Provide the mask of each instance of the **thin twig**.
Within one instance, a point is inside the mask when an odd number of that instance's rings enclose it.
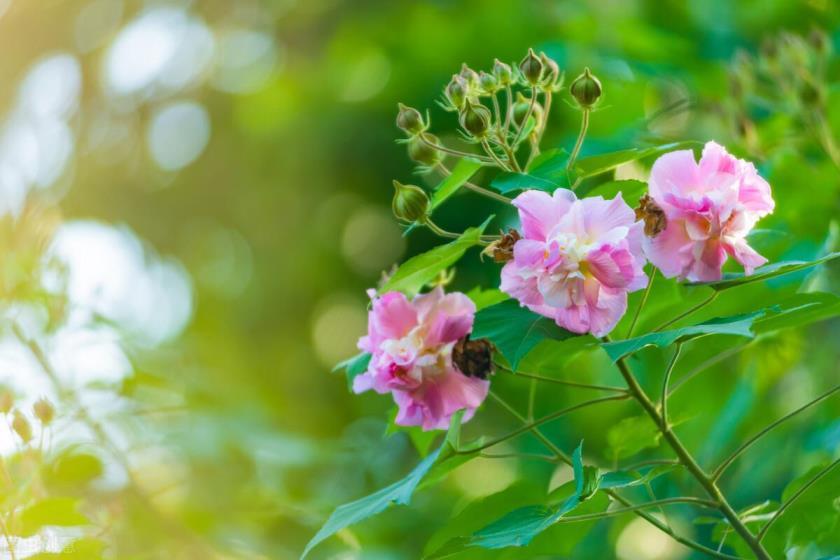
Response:
[[[513,200],[498,193],[489,190],[468,181],[463,182],[464,187],[478,194],[498,201],[507,204],[511,204]],[[444,163],[438,163],[437,168],[445,177],[451,175],[451,171]]]
[[[493,162],[493,160],[487,157],[457,150],[447,147],[441,144],[438,144],[429,140],[425,134],[420,134],[420,139],[428,146],[439,151],[458,157],[475,159],[487,163]]]
[[[670,378],[680,355],[682,344],[677,343],[671,360],[665,372],[662,387],[660,406],[661,406],[661,415],[663,424],[661,429],[665,430],[669,429],[667,413],[667,397]]]
[[[641,300],[637,307],[634,315],[625,337],[627,339],[631,338],[635,327],[640,316],[641,312],[647,301],[651,291],[655,275],[656,275],[657,269],[653,268],[649,278],[648,284],[646,287]]]
[[[575,145],[567,163],[566,169],[568,171],[572,169],[582,147],[589,125],[589,121],[590,109],[584,108],[582,112],[581,128]]]
[[[670,320],[660,325],[651,332],[659,332],[701,309],[715,300],[720,292],[715,290],[709,297]]]
[[[711,357],[700,364],[676,381],[670,389],[668,395],[669,397],[692,378],[701,373],[710,367],[736,354],[746,348],[748,344],[743,345],[723,351]]]
[[[522,139],[522,133],[525,129],[534,109],[536,103],[537,91],[536,87],[532,87],[530,102],[521,124],[518,129],[513,141],[510,144],[515,151]]]
[[[660,507],[664,505],[683,504],[692,504],[709,508],[716,508],[717,504],[709,500],[693,497],[676,497],[674,498],[666,498],[622,508],[611,510],[604,512],[564,517],[559,518],[558,523],[566,523],[595,520],[611,517],[629,512],[634,512],[641,509],[645,509],[653,507]]]
[[[498,366],[499,370],[506,372],[515,376],[561,385],[580,388],[613,392],[623,394],[627,394],[628,390],[618,387],[595,385],[563,380],[524,372],[515,372],[507,368]]]

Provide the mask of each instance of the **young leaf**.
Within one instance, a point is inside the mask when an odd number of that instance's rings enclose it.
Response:
[[[810,261],[786,261],[774,263],[761,267],[755,270],[752,275],[747,276],[742,273],[729,273],[724,275],[723,279],[718,281],[692,284],[707,286],[715,290],[720,291],[755,282],[762,281],[808,268],[831,261],[840,257],[840,252],[834,252],[820,258]]]
[[[52,526],[69,527],[75,527],[88,524],[89,520],[76,509],[78,504],[76,498],[62,497],[53,497],[44,499],[24,509],[20,515],[20,525],[19,536],[26,537],[37,534],[44,527]]]
[[[403,292],[409,295],[416,295],[427,283],[435,278],[438,274],[458,261],[468,249],[480,243],[480,237],[492,217],[492,216],[479,226],[467,229],[459,238],[449,243],[434,248],[427,252],[414,256],[401,265],[397,270],[380,289],[380,293],[394,290]]]
[[[305,558],[312,549],[318,544],[342,529],[382,512],[393,504],[408,504],[414,491],[423,478],[435,463],[443,447],[441,447],[430,454],[420,463],[403,479],[368,496],[338,507],[330,516],[327,521],[309,542],[301,555],[301,559]]]
[[[526,308],[522,307],[515,301],[510,300],[492,306],[482,310],[476,314],[472,337],[476,339],[483,338],[489,339],[509,362],[514,370],[518,367],[520,361],[542,340],[546,339],[563,340],[576,335],[557,326],[554,321],[534,313]]]
[[[591,177],[614,169],[620,165],[633,161],[656,156],[675,150],[690,148],[700,145],[698,141],[686,141],[645,148],[633,148],[610,153],[587,157],[578,159],[575,165],[575,170],[579,178]]]
[[[552,192],[560,186],[553,181],[533,175],[523,173],[505,172],[498,175],[490,182],[490,187],[503,194],[506,194],[514,191],[530,189],[543,190],[543,191]]]
[[[513,511],[473,535],[465,545],[470,546],[476,546],[488,549],[496,549],[514,546],[518,547],[526,546],[538,535],[553,525],[564,515],[571,511],[580,504],[579,496],[575,494],[558,506],[527,506]]]
[[[367,370],[371,357],[371,353],[363,352],[339,363],[333,368],[332,372],[344,370],[347,379],[348,389],[352,391],[353,381],[355,377],[363,373]]]
[[[728,317],[714,319],[695,325],[654,333],[619,341],[604,343],[601,345],[614,362],[647,346],[666,347],[676,342],[715,334],[734,335],[752,338],[754,334],[752,327],[755,321],[766,314],[767,310],[761,310],[756,312]]]
[[[476,310],[479,311],[483,309],[502,302],[508,300],[510,297],[499,289],[483,289],[477,286],[465,294],[473,301],[476,306]]]
[[[650,420],[648,416],[637,416],[623,419],[609,429],[607,433],[607,441],[613,457],[619,459],[632,456],[644,449],[658,446],[661,436],[661,432]]]
[[[456,164],[451,173],[442,180],[435,189],[431,198],[430,210],[434,210],[450,197],[472,177],[481,166],[479,161],[467,158],[463,158]]]

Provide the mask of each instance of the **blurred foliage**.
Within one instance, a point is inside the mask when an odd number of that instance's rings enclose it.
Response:
[[[397,101],[431,109],[432,124],[456,122],[433,102],[461,62],[489,70],[493,59],[518,60],[530,46],[550,54],[570,77],[590,66],[603,84],[602,108],[594,114],[583,155],[671,141],[714,139],[757,164],[774,189],[777,208],[750,242],[772,261],[810,258],[837,248],[835,220],[840,213],[840,83],[840,7],[828,0],[570,2],[258,0],[70,0],[59,2],[0,1],[2,143],[1,283],[3,312],[0,380],[10,391],[6,419],[25,417],[33,432],[29,443],[8,431],[0,493],[2,522],[19,558],[296,558],[335,505],[357,499],[404,477],[434,443],[410,430],[387,431],[389,403],[374,395],[352,396],[331,366],[352,355],[365,323],[365,293],[392,264],[438,243],[426,229],[404,237],[390,214],[391,179],[433,186],[433,175],[416,176],[394,125]],[[840,326],[836,320],[757,339],[706,338],[686,346],[673,380],[704,370],[672,398],[671,411],[693,411],[678,429],[704,465],[713,466],[744,438],[837,382]],[[572,472],[543,461],[475,459],[432,488],[419,488],[414,503],[340,532],[313,552],[313,557],[416,558],[440,545],[572,480]],[[759,443],[721,481],[738,509],[789,496],[800,477],[838,456],[840,402],[825,402]],[[507,557],[676,558],[691,554],[627,515],[598,523],[580,540],[574,526],[556,526],[527,548],[504,552]],[[31,90],[20,85],[39,60],[65,54],[78,63],[80,93],[72,111],[58,107],[60,126],[16,136],[20,104],[67,88],[73,72]],[[631,403],[612,404],[546,425],[546,433],[565,450],[586,439],[587,462],[610,465],[627,450],[609,452],[619,421],[639,413]],[[698,319],[755,309],[809,287],[838,293],[837,264],[722,294]],[[131,248],[140,266],[162,271],[159,289],[172,297],[148,300],[136,269],[100,250],[105,228],[84,241],[75,269],[55,257],[55,231],[95,219]],[[555,375],[558,356],[577,382],[619,384],[605,356],[552,340],[521,361],[523,371]],[[501,224],[514,218],[483,198],[459,192],[435,213],[446,230],[464,231],[478,215],[496,213]],[[7,171],[45,158],[69,134],[70,154],[53,178],[34,174],[24,202],[12,213],[18,190]],[[839,552],[835,525],[794,523],[795,559]],[[693,288],[663,285],[659,301],[650,301],[640,327],[657,325],[705,295]],[[83,354],[85,339],[61,339],[83,319],[85,330],[118,340],[123,367],[118,375],[83,375],[113,362],[112,354]],[[471,252],[459,263],[452,288],[496,287],[498,268]],[[126,270],[121,290],[87,292],[81,305],[72,280],[79,271]],[[569,149],[578,133],[578,113],[560,105],[543,144]],[[489,400],[464,434],[504,433],[516,424]],[[661,352],[644,350],[631,361],[645,387],[657,387],[665,364]],[[165,24],[114,54],[130,25],[167,8]],[[493,389],[525,410],[530,384],[498,374]],[[540,393],[533,410],[538,416],[577,401],[572,389]],[[57,418],[46,428],[35,417],[31,404],[44,394],[54,403]],[[634,491],[667,497],[688,481],[659,479]],[[686,527],[678,507],[668,518],[703,541],[711,539],[714,525]],[[808,494],[837,496],[836,470]],[[540,454],[539,442],[525,435],[506,450]],[[618,168],[616,178],[643,178],[648,161]],[[640,443],[633,461],[664,456],[662,449]],[[116,303],[136,300],[141,309],[108,313]],[[205,120],[209,123],[209,142],[200,143]],[[786,518],[809,519],[800,509]]]

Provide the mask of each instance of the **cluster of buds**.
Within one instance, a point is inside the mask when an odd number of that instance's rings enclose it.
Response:
[[[10,425],[13,431],[21,440],[23,444],[29,443],[33,437],[32,425],[27,417],[21,410],[14,408],[14,396],[10,390],[3,388],[0,392],[0,412],[3,416],[7,417],[11,415]],[[32,408],[32,412],[43,428],[51,424],[55,416],[55,409],[48,399],[42,398],[35,402]]]

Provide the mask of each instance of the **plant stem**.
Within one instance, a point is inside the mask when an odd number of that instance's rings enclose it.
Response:
[[[675,350],[671,360],[666,370],[663,381],[660,404],[661,408],[662,426],[662,430],[667,429],[668,425],[667,408],[667,397],[670,378],[680,354],[682,345],[679,343],[675,346]]]
[[[512,90],[509,84],[506,88],[506,106],[504,126],[504,132],[506,138],[510,127],[511,119],[513,111],[513,99]]]
[[[511,204],[512,199],[511,199],[500,194],[484,188],[468,181],[465,181],[463,185],[466,188],[476,193],[506,204]],[[448,176],[452,173],[445,164],[439,163],[437,167],[444,176]]]
[[[532,114],[536,103],[537,91],[536,87],[531,87],[531,96],[529,105],[521,124],[518,129],[513,141],[510,144],[515,151],[522,138],[522,133],[525,129]]]
[[[711,476],[712,481],[716,481],[723,473],[737,458],[762,437],[784,422],[814,405],[815,405],[831,396],[840,389],[840,384],[831,389],[770,424],[753,436],[747,440],[725,459],[721,463],[714,471]]]
[[[565,523],[594,520],[602,519],[629,512],[633,512],[639,510],[673,504],[695,504],[703,507],[712,508],[716,508],[717,504],[712,501],[694,497],[675,497],[673,498],[666,498],[622,508],[611,510],[604,512],[573,516],[563,517],[558,520],[558,523]]]
[[[840,462],[840,457],[820,471],[800,488],[784,502],[770,519],[759,531],[757,535],[758,541],[762,540],[771,526],[784,512],[791,505],[809,488],[836,467]]]
[[[486,139],[481,139],[481,145],[485,151],[499,167],[503,170],[513,171],[512,164],[507,164],[500,159],[494,152]]]
[[[750,548],[758,560],[772,560],[768,553],[757,539],[743,523],[715,483],[703,470],[670,427],[663,420],[656,407],[644,391],[622,358],[615,362],[631,393],[660,430],[664,438],[676,454],[680,461],[716,503],[719,510],[726,517],[733,528]]]
[[[540,460],[552,463],[557,463],[557,458],[552,455],[545,455],[529,453],[505,453],[501,454],[479,453],[479,457],[491,459],[499,459],[516,458]]]
[[[648,284],[646,287],[641,300],[637,307],[633,318],[627,332],[625,338],[631,338],[635,327],[640,316],[640,314],[646,303],[650,294],[657,269],[654,267],[650,275]]]
[[[522,372],[515,372],[509,369],[503,367],[499,367],[500,370],[507,372],[515,376],[522,377],[534,380],[557,384],[567,386],[594,390],[609,391],[622,394],[627,394],[628,390],[618,387],[596,385],[562,380],[544,376]]]
[[[706,360],[676,381],[669,391],[668,396],[670,396],[678,390],[682,386],[695,376],[712,366],[736,354],[744,349],[748,345],[744,343],[744,345],[729,349],[714,356]]]
[[[572,169],[582,146],[588,129],[590,109],[584,108],[582,112],[581,128],[575,145],[567,163],[566,169],[568,171]]]
[[[715,290],[709,297],[672,319],[660,325],[651,332],[659,332],[673,324],[685,318],[713,302],[718,296],[720,292]]]
[[[526,166],[526,170],[532,161],[540,152],[540,145],[548,123],[549,114],[551,109],[552,99],[552,93],[550,90],[545,92],[544,97],[544,104],[542,121],[534,142],[534,148],[529,156]]]
[[[688,538],[675,533],[672,529],[655,517],[642,510],[635,510],[634,513],[644,519],[652,525],[670,536],[676,541],[686,546],[704,553],[712,557],[728,560],[741,560],[737,557],[721,553]],[[571,466],[572,462],[570,457],[541,432],[538,428],[534,427],[530,430],[559,460],[567,465]],[[488,394],[520,422],[525,422],[525,418],[509,404],[491,390]],[[605,490],[606,494],[623,505],[629,507],[633,506],[632,502],[613,490]]]
[[[498,145],[502,148],[505,153],[509,163],[513,170],[517,172],[521,172],[522,170],[517,160],[513,151],[507,143],[505,137],[503,133],[499,128],[497,131]]]
[[[436,224],[427,216],[422,222],[422,224],[428,227],[432,232],[441,237],[453,239],[457,239],[461,237],[462,234],[447,231],[443,229]],[[488,243],[499,238],[499,236],[481,236],[479,242],[484,245],[490,244]]]
[[[493,159],[477,154],[473,154],[453,149],[431,141],[425,134],[421,134],[420,137],[423,142],[428,146],[437,150],[458,157],[475,159],[487,163],[493,162]]]

